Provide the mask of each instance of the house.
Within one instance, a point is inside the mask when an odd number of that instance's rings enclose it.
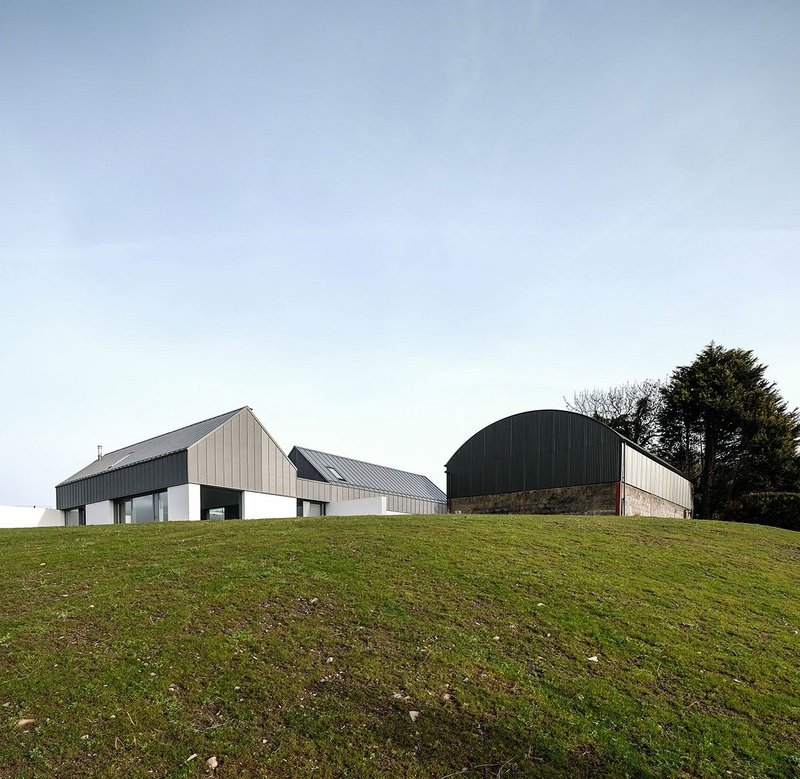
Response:
[[[244,407],[107,453],[56,486],[57,508],[62,511],[66,525],[128,523],[176,520],[195,520],[333,515],[446,512],[446,495],[424,476],[295,446],[288,457],[248,407]]]
[[[468,513],[592,514],[690,517],[693,509],[691,483],[674,467],[599,421],[571,411],[553,410],[536,410],[510,416],[486,426],[462,444],[447,463],[447,493],[451,511]]]
[[[417,514],[440,513],[446,511],[446,495],[426,477],[413,473],[300,447],[294,447],[289,454],[289,459],[297,467],[298,501],[302,506],[303,517],[323,513],[328,515],[371,514]]]

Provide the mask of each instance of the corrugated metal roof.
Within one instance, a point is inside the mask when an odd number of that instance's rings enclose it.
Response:
[[[621,480],[621,445],[626,444],[656,463],[685,479],[677,469],[623,436],[602,422],[573,411],[547,409],[524,412],[501,419],[480,430],[459,447],[446,464],[449,498],[505,493],[616,481]]]
[[[96,460],[58,485],[61,486],[75,481],[149,460],[187,449],[243,409],[239,408],[221,415],[121,448],[106,454],[100,459]]]
[[[298,451],[321,475],[325,481],[334,484],[347,485],[439,502],[446,502],[447,495],[427,477],[417,474],[302,447],[294,447],[292,452]],[[336,478],[338,473],[342,478]]]

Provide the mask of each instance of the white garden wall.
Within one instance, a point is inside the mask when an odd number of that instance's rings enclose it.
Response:
[[[59,526],[64,526],[64,516],[62,511],[53,508],[33,506],[20,507],[16,506],[0,506],[0,528],[17,528]]]
[[[387,496],[375,496],[373,497],[340,501],[333,501],[326,504],[325,510],[326,516],[349,516],[372,515],[385,515],[387,512]]]
[[[246,491],[242,491],[242,519],[274,518],[286,518],[295,517],[297,512],[296,508],[297,504],[296,498]]]

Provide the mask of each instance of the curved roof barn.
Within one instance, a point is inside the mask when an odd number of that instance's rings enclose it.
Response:
[[[517,494],[593,485],[619,485],[641,490],[690,512],[692,506],[691,485],[677,469],[602,423],[585,415],[563,410],[534,410],[510,416],[488,425],[467,439],[454,453],[446,465],[448,498],[455,510],[454,500],[482,496]],[[592,512],[577,510],[564,513],[625,513],[625,505],[617,505],[614,511]],[[618,504],[626,497],[622,495],[616,499]]]

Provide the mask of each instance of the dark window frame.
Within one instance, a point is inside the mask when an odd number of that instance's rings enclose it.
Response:
[[[149,524],[149,522],[135,522],[133,518],[133,501],[137,498],[150,497],[153,517],[152,522],[164,522],[169,521],[168,489],[146,492],[114,499],[114,524]],[[164,496],[164,503],[163,520],[161,511],[162,505],[161,500],[161,496]],[[126,510],[126,503],[130,503],[130,514]],[[131,522],[126,522],[127,515],[131,518]]]

